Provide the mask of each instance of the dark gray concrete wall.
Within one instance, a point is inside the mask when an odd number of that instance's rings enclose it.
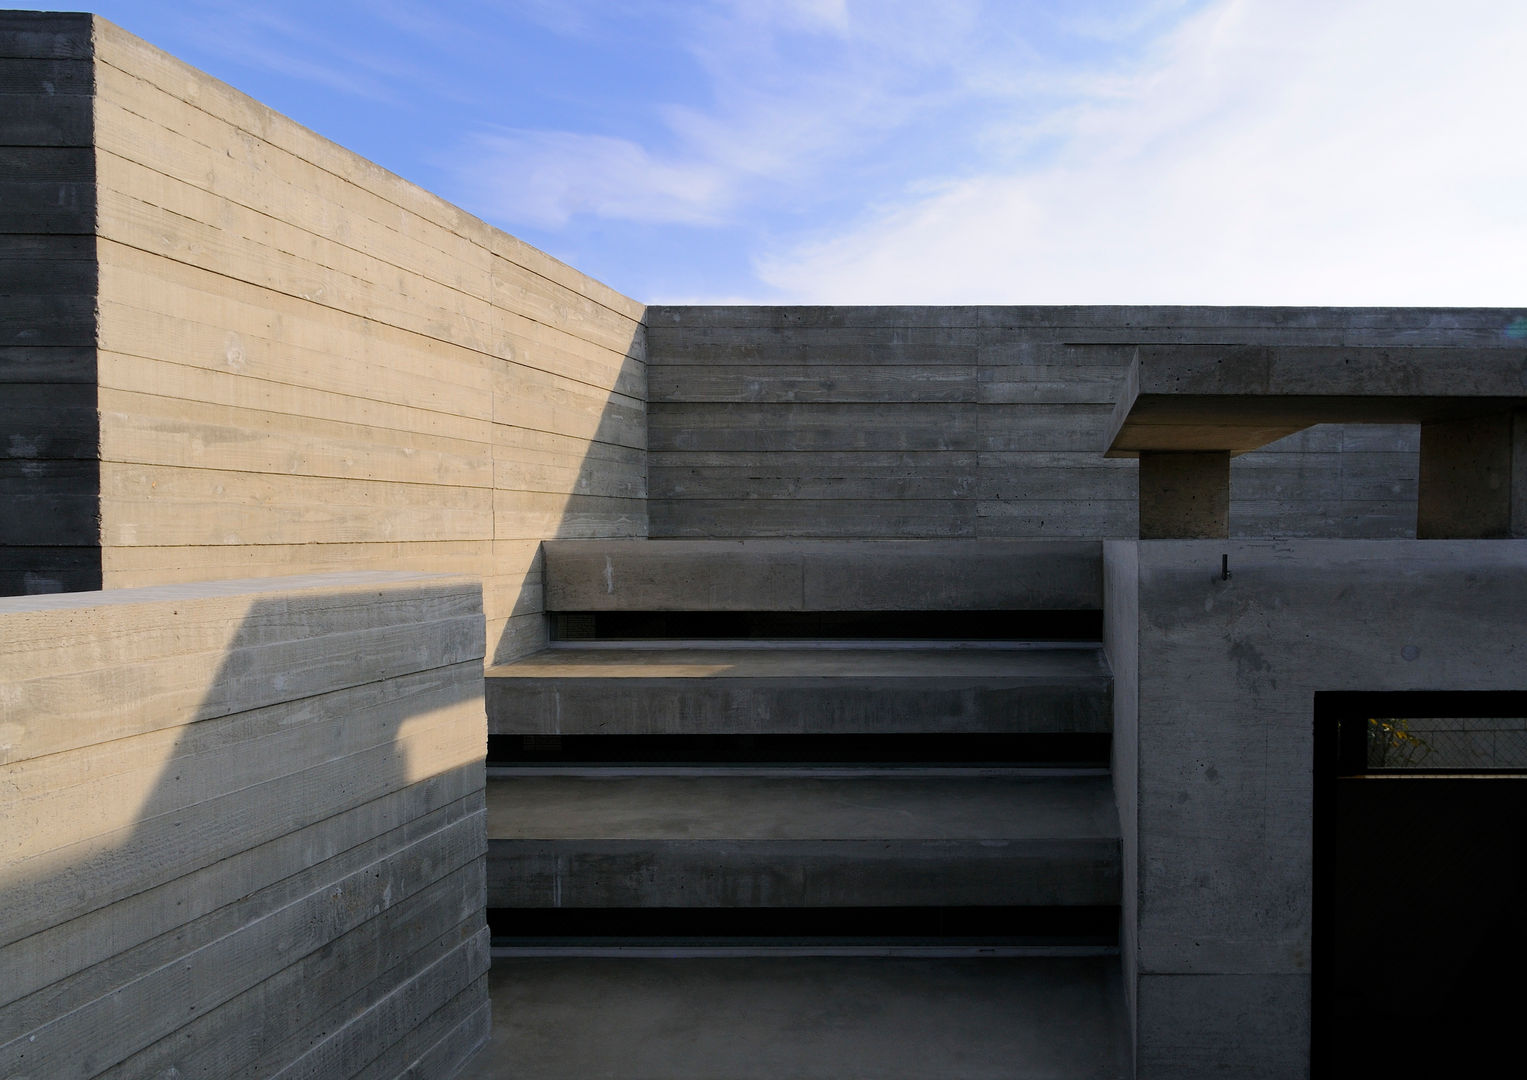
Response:
[[[1101,458],[1110,414],[1137,343],[1391,346],[1508,345],[1500,310],[1140,307],[1099,307],[649,308],[648,318],[651,535],[666,537],[1136,537],[1138,533],[1135,463]],[[1322,425],[1231,462],[1231,535],[1394,537],[1414,536],[1418,435],[1413,425]]]
[[[1126,906],[1139,920],[1123,966],[1131,972],[1140,1077],[1306,1076],[1309,1051],[1314,693],[1337,690],[1527,690],[1527,546],[1519,541],[1309,541],[1155,541],[1108,545],[1109,645],[1116,678],[1115,772],[1126,857]],[[1130,574],[1130,547],[1138,550],[1138,577]],[[1130,609],[1135,608],[1136,645],[1130,647]],[[1231,577],[1220,573],[1227,554]]]
[[[481,585],[458,578],[359,573],[0,599],[0,759],[5,771],[0,883],[0,1075],[45,1077],[230,1076],[450,1076],[488,1033]]]
[[[99,473],[95,341],[95,165],[93,151],[93,25],[90,16],[0,12],[0,595],[94,589],[102,585],[98,522]]]

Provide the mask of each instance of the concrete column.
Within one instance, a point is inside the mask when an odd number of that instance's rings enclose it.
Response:
[[[1456,538],[1467,539],[1527,536],[1527,411],[1505,412],[1421,424],[1417,520],[1417,537],[1424,539]]]
[[[1228,537],[1229,452],[1142,451],[1139,456],[1139,534],[1141,539],[1195,539]]]

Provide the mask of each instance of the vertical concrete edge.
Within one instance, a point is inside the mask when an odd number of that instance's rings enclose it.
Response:
[[[1111,540],[1103,542],[1103,588],[1104,650],[1113,675],[1113,732],[1110,764],[1119,816],[1122,866],[1119,941],[1126,1019],[1130,1076],[1137,1071],[1139,954],[1138,950],[1139,862],[1138,753],[1139,691],[1138,669],[1139,617],[1139,541]]]

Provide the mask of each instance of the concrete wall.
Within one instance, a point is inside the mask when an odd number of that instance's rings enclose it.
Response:
[[[95,80],[86,23],[77,19],[64,26],[51,17],[0,16],[0,594],[100,588],[101,578],[96,516],[98,488],[95,358],[95,166],[91,143],[91,101]]]
[[[360,573],[0,599],[0,774],[5,800],[0,871],[0,1076],[394,1076],[414,1064],[420,1076],[447,1076],[487,1035],[484,805],[481,590],[476,581],[400,574]]]
[[[1527,690],[1527,546],[1519,541],[1317,541],[1158,541],[1106,545],[1110,647],[1115,669],[1116,739],[1136,744],[1117,747],[1114,761],[1125,842],[1135,864],[1125,870],[1126,909],[1138,912],[1134,938],[1124,937],[1137,1032],[1136,1055],[1140,1077],[1306,1076],[1309,1050],[1314,693],[1324,690]],[[1221,557],[1228,554],[1231,578],[1221,579]]]
[[[833,308],[654,307],[648,311],[651,535],[669,537],[1133,537],[1138,535],[1135,463],[1101,458],[1108,420],[1137,342],[1372,345],[1395,347],[1436,344],[1503,345],[1499,312],[1304,308],[951,307]],[[1238,536],[1414,536],[1418,437],[1413,426],[1317,427],[1232,462],[1231,529]]]
[[[507,659],[544,641],[536,547],[543,537],[645,536],[645,369],[642,306],[452,207],[96,17],[49,16],[40,33],[10,35],[10,52],[77,54],[84,113],[69,130],[77,145],[94,146],[94,238],[48,237],[50,250],[78,241],[95,251],[82,274],[100,276],[92,394],[99,394],[99,573],[106,587],[342,569],[382,568],[467,573],[484,578],[490,657]],[[8,302],[4,325],[39,321]]]

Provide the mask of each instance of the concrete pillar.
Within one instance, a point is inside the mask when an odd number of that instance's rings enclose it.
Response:
[[[1192,539],[1223,538],[1228,536],[1229,475],[1229,452],[1142,451],[1139,456],[1139,514],[1141,539]]]
[[[1417,521],[1417,537],[1424,539],[1456,538],[1467,539],[1527,536],[1527,409],[1421,424]]]

